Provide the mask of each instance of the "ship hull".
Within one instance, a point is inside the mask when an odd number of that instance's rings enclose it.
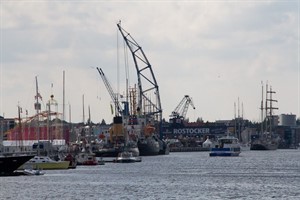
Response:
[[[112,148],[104,148],[106,149],[101,149],[97,151],[92,152],[97,156],[95,157],[118,157],[116,156],[120,153],[118,152],[122,152],[118,149]]]
[[[276,144],[252,144],[250,148],[250,150],[276,150],[278,147],[278,145]]]
[[[69,161],[59,161],[61,162],[53,163],[26,163],[20,167],[18,168],[21,169],[37,169],[50,170],[67,169],[69,168]]]
[[[23,155],[25,156],[6,156],[0,157],[0,175],[12,175],[14,172],[16,170],[21,166],[35,156],[27,155]]]
[[[93,152],[96,156],[97,157],[116,157],[120,154],[119,153],[123,152],[123,149],[121,148],[104,148]],[[129,147],[127,150],[130,152],[132,152],[134,156],[139,156],[140,154],[138,147]]]
[[[19,170],[30,169],[38,169],[47,170],[64,169],[68,169],[70,161],[56,161],[47,156],[34,156],[34,157],[22,165],[18,168]]]
[[[160,140],[159,143],[160,148],[159,153],[159,155],[168,155],[170,151],[170,149],[169,144],[164,141]]]
[[[140,156],[144,156],[157,155],[159,154],[160,150],[159,142],[154,138],[153,137],[149,137],[138,141],[138,147],[140,154]]]

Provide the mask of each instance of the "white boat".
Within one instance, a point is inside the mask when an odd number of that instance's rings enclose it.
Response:
[[[37,170],[33,169],[24,169],[23,173],[27,175],[43,175],[46,173],[42,170],[36,169]]]
[[[115,161],[115,162],[120,163],[126,163],[141,162],[141,157],[139,157],[133,156],[132,152],[124,151],[122,152],[120,152],[118,156]]]
[[[250,143],[240,143],[241,152],[242,151],[250,151],[251,145]]]
[[[88,152],[80,152],[77,156],[77,164],[80,165],[98,165],[98,161],[96,159],[95,154]]]
[[[214,148],[212,148],[210,154],[208,154],[212,157],[213,156],[239,156],[241,150],[238,138],[231,136],[227,135],[227,136],[219,138],[218,139],[218,145]]]
[[[41,169],[45,170],[54,169],[68,169],[70,161],[56,161],[47,156],[35,156],[35,157],[31,159],[24,164],[20,167],[17,169],[24,169],[22,170],[29,169]]]

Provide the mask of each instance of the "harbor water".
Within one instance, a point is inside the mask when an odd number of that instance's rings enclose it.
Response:
[[[65,199],[75,200],[84,199],[106,199],[104,200],[135,199],[161,200],[168,199],[172,200],[191,199],[260,199],[258,200],[269,199],[296,200],[300,199],[300,150],[278,150],[274,151],[245,151],[241,153],[239,157],[209,157],[209,152],[173,152],[168,155],[143,157],[142,162],[134,163],[106,163],[105,165],[91,166],[79,166],[75,169],[63,170],[47,170],[45,175],[39,176],[26,176],[0,177],[0,199],[23,199]]]

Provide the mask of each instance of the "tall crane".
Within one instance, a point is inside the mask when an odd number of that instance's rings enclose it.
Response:
[[[96,67],[98,68],[97,69],[107,89],[114,103],[115,109],[116,116],[117,114],[122,117],[123,111],[122,107],[118,98],[118,94],[114,92],[114,91],[110,83],[106,77],[104,73],[101,68]]]
[[[159,88],[151,66],[141,46],[134,40],[132,36],[121,27],[121,21],[117,25],[120,32],[124,40],[132,55],[134,63],[136,68],[138,83],[138,99],[137,108],[139,113],[148,117],[154,117],[154,119],[160,122],[162,121],[162,111],[159,90]]]
[[[170,117],[173,118],[181,119],[185,119],[189,105],[191,105],[195,110],[195,107],[192,100],[189,96],[190,95],[185,95],[183,98],[172,113],[171,113]]]

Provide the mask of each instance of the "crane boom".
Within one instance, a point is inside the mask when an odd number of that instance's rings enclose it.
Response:
[[[138,106],[139,112],[147,116],[154,116],[155,120],[162,121],[162,111],[159,90],[151,65],[141,47],[131,36],[128,32],[127,32],[121,27],[121,23],[116,24],[124,40],[132,55],[135,66],[136,67],[138,83]],[[151,99],[155,96],[154,100]]]
[[[195,107],[192,100],[189,96],[190,95],[185,95],[178,105],[177,106],[170,116],[170,117],[175,118],[180,118],[184,119],[186,116],[189,105],[191,105],[195,110]]]
[[[96,67],[98,68],[97,69],[107,89],[113,101],[115,106],[115,111],[116,109],[115,113],[121,115],[122,115],[123,112],[122,107],[118,99],[118,94],[114,92],[114,91],[111,85],[105,75],[101,68]]]

